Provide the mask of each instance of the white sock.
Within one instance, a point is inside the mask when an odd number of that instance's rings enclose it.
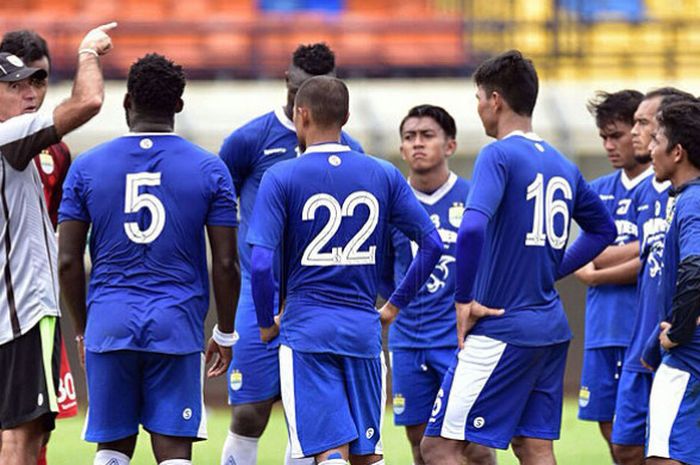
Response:
[[[181,459],[171,459],[160,462],[159,465],[192,465],[192,464],[191,460]]]
[[[285,455],[285,460],[284,465],[314,465],[314,458],[312,457],[299,458],[297,459],[291,457],[291,447],[288,440]]]
[[[385,465],[385,463],[384,459],[382,459],[378,461],[370,465]]]
[[[221,465],[257,465],[258,438],[240,436],[230,431],[229,431],[223,447],[221,459]]]
[[[318,465],[347,465],[346,461],[342,459],[331,459],[320,462],[319,461]]]
[[[130,458],[126,455],[120,452],[106,449],[102,449],[97,451],[94,458],[93,465],[130,465]]]

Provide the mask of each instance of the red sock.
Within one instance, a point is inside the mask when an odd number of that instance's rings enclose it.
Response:
[[[37,465],[47,465],[47,461],[46,456],[47,452],[47,448],[44,444],[41,449],[38,458]]]

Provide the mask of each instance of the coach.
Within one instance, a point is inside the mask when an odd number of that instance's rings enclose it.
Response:
[[[98,57],[110,51],[112,44],[107,32],[115,27],[115,22],[91,30],[83,39],[78,50],[78,65],[71,96],[51,112],[37,112],[37,87],[46,82],[46,70],[28,67],[16,56],[8,53],[0,53],[0,377],[6,381],[0,384],[0,428],[2,435],[0,462],[5,465],[32,465],[36,463],[44,433],[53,430],[57,408],[56,393],[59,381],[60,343],[58,320],[57,245],[43,198],[43,191],[39,176],[32,161],[36,153],[60,140],[63,136],[87,122],[99,112],[104,99],[104,84]]]

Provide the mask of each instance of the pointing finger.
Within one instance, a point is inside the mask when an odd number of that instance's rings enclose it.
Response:
[[[115,21],[109,23],[98,26],[96,29],[98,29],[104,32],[106,32],[113,29],[117,27],[118,23]]]

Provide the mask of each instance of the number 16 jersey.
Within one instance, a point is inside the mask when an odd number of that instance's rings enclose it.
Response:
[[[219,158],[172,133],[145,134],[137,133],[114,139],[91,150],[76,159],[69,171],[59,212],[59,222],[75,220],[91,224],[90,247],[92,267],[87,304],[86,348],[91,351],[136,350],[172,354],[200,353],[204,344],[203,323],[210,303],[204,231],[205,225],[233,227],[237,225],[234,187],[226,166]]]
[[[504,316],[481,318],[470,334],[487,336],[512,344],[524,346],[540,346],[554,344],[570,340],[571,334],[563,307],[554,285],[569,236],[570,222],[572,218],[586,230],[594,230],[610,219],[601,202],[583,178],[577,167],[549,144],[531,133],[516,132],[483,148],[476,161],[472,183],[465,209],[479,211],[489,218],[482,255],[474,284],[474,299],[488,307],[505,309]]]

